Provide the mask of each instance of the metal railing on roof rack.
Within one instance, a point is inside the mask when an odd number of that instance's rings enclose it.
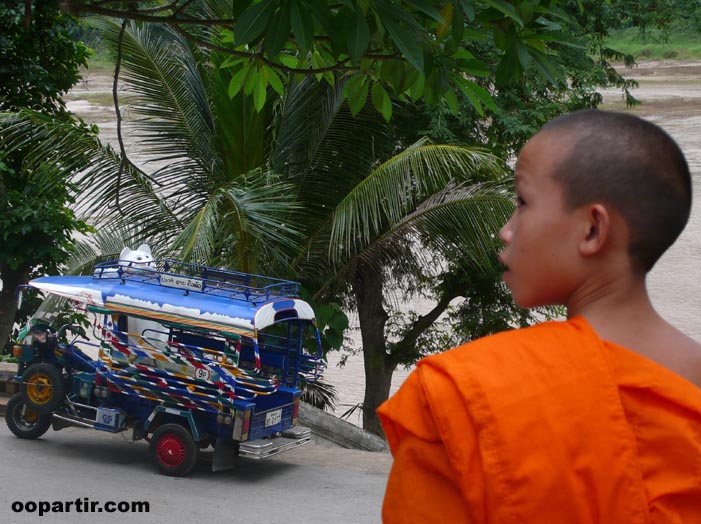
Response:
[[[172,288],[182,289],[188,292],[203,293],[256,303],[266,301],[278,297],[297,297],[299,292],[299,283],[292,281],[187,263],[170,259],[163,259],[146,263],[123,260],[118,260],[100,263],[93,267],[93,278],[102,279],[119,279]]]

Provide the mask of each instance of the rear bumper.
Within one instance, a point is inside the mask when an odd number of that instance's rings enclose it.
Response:
[[[303,445],[311,441],[311,429],[301,426],[294,426],[288,430],[284,431],[281,436],[270,439],[260,439],[244,442],[239,443],[239,455],[242,456],[255,459],[264,459]]]

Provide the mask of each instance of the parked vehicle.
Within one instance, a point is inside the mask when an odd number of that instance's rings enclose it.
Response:
[[[166,260],[143,262],[115,261],[97,265],[91,276],[51,276],[32,280],[28,286],[67,299],[92,318],[93,341],[58,342],[74,329],[68,325],[55,332],[35,319],[24,330],[22,343],[14,349],[19,361],[20,392],[8,401],[6,420],[11,431],[20,438],[38,438],[52,426],[56,430],[71,425],[115,433],[131,429],[133,440],[148,439],[154,464],[162,474],[185,476],[195,467],[201,449],[214,446],[213,470],[232,468],[235,455],[265,458],[309,442],[310,430],[297,424],[302,384],[317,380],[323,369],[322,349],[312,307],[297,297],[298,286],[295,282]]]

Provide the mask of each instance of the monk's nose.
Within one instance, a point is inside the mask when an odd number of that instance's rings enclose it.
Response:
[[[513,235],[513,229],[511,224],[513,216],[500,230],[499,233],[499,237],[503,244],[507,245],[511,242]]]

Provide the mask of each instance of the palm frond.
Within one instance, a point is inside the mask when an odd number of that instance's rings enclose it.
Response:
[[[281,248],[293,248],[297,246],[300,234],[293,223],[285,222],[285,218],[299,209],[298,204],[290,197],[294,189],[292,185],[275,180],[267,173],[260,169],[256,169],[246,175],[245,182],[238,180],[219,189],[229,205],[226,215],[231,221],[237,223],[237,229],[252,235],[264,242],[268,242]]]
[[[57,183],[74,182],[81,194],[78,211],[95,223],[100,217],[113,213],[116,203],[123,215],[131,216],[135,222],[152,217],[159,217],[153,227],[160,230],[168,229],[178,220],[158,194],[150,177],[130,162],[125,162],[112,148],[103,145],[95,133],[87,132],[84,126],[71,120],[56,119],[44,114],[26,110],[19,113],[0,115],[4,149],[22,151],[27,170],[38,170],[44,165],[51,165]],[[49,191],[53,188],[47,183],[44,190]]]
[[[479,179],[480,174],[489,173],[492,178],[500,169],[500,164],[494,156],[481,149],[452,145],[430,145],[423,141],[394,156],[375,169],[344,198],[335,209],[328,255],[335,260],[364,248],[375,237],[388,227],[392,228],[398,224],[428,196],[443,189],[453,180]]]
[[[151,247],[155,259],[162,255],[158,250],[159,242],[154,238],[136,230],[118,219],[112,219],[111,221],[103,224],[98,227],[95,234],[77,240],[74,246],[74,250],[66,264],[66,274],[83,275],[90,274],[93,266],[101,262],[118,259],[121,251],[125,247],[131,246],[135,247],[141,244],[147,244]]]
[[[387,125],[370,106],[354,117],[342,97],[344,80],[339,78],[334,86],[307,79],[301,82],[292,83],[286,95],[280,116],[276,147],[273,153],[273,165],[277,172],[283,172],[298,188],[297,197],[307,211],[308,222],[314,229],[315,221],[323,221],[352,188],[367,175],[378,158],[383,158],[391,152],[392,144]]]
[[[172,243],[172,248],[177,251],[183,260],[199,263],[205,263],[211,259],[215,249],[216,239],[220,225],[220,206],[222,194],[215,194],[203,205]]]
[[[399,267],[402,273],[413,272],[416,268],[402,268],[402,264],[416,265],[417,250],[427,250],[434,259],[447,257],[462,264],[466,270],[482,270],[492,267],[499,244],[498,231],[508,219],[513,209],[513,198],[510,188],[510,181],[501,180],[460,186],[450,185],[425,199],[417,208],[391,227],[387,228],[361,250],[345,253],[332,265],[327,262],[327,283],[317,291],[321,295],[330,287],[348,279],[359,266],[378,272],[391,265]],[[323,256],[320,242],[317,250],[302,265],[302,270],[306,271],[319,264]]]
[[[126,89],[133,97],[129,112],[134,116],[129,123],[134,130],[133,135],[140,140],[140,148],[155,161],[177,160],[188,163],[190,173],[207,170],[211,161],[217,157],[212,148],[213,121],[206,92],[203,85],[197,63],[189,46],[182,36],[166,26],[130,22],[123,37],[122,48],[121,77]],[[101,18],[93,22],[108,43],[116,47],[121,26],[113,20]]]

